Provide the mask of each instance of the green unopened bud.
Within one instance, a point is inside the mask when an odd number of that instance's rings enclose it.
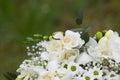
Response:
[[[44,41],[45,40],[48,40],[50,38],[47,36],[43,36]]]
[[[17,78],[14,80],[23,80],[23,78]]]
[[[32,36],[37,37],[41,37],[43,36],[39,34],[35,34]]]
[[[103,36],[106,34],[107,30],[103,30],[102,32]]]
[[[103,36],[102,32],[97,32],[96,35],[96,40],[98,40],[99,41]]]
[[[52,40],[53,38],[53,36],[49,36],[49,40]]]

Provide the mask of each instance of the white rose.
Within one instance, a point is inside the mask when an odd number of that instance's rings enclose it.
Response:
[[[60,55],[59,54],[60,60],[61,61],[68,61],[68,62],[72,61],[77,60],[79,54],[79,50],[76,49],[68,50],[65,49],[63,53]]]
[[[52,40],[46,43],[46,47],[45,47],[49,53],[53,53],[58,54],[56,53],[61,53],[62,49],[62,45],[60,41],[58,40]]]
[[[61,39],[62,43],[66,49],[71,49],[75,47],[79,47],[77,46],[81,47],[84,43],[84,39],[83,41],[80,37],[80,34],[77,32],[75,32],[68,30],[65,32],[65,36]]]

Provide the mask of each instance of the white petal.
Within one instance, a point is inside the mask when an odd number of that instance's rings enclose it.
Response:
[[[80,64],[85,64],[91,61],[93,61],[93,59],[85,52],[84,52],[80,54],[78,62]]]

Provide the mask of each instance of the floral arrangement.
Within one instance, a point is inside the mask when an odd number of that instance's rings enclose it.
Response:
[[[31,46],[27,46],[27,53],[30,58],[23,61],[22,63],[17,70],[18,75],[15,75],[11,73],[8,73],[4,75],[8,80],[120,80],[120,37],[118,33],[112,30],[105,30],[96,32],[96,34],[92,36],[89,36],[89,32],[91,28],[90,24],[89,26],[88,26],[84,28],[79,28],[68,30],[64,32],[58,31],[49,36],[45,36],[37,34],[34,35],[33,38],[29,37],[28,36],[27,41],[31,43],[33,42],[35,43]],[[80,12],[76,21],[77,24],[80,25],[82,24],[83,14],[84,13]]]
[[[117,32],[115,32],[111,30],[105,30],[97,32],[93,37],[89,37],[87,41],[85,39],[83,34],[86,33],[83,31],[68,30],[64,32],[56,32],[51,36],[43,36],[41,40],[34,45],[33,45],[30,47],[27,46],[28,54],[29,57],[30,55],[30,59],[27,59],[23,61],[23,62],[17,70],[17,71],[19,74],[16,79],[17,80],[120,80],[120,38]]]

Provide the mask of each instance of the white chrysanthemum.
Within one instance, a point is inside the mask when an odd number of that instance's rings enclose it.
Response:
[[[94,79],[100,79],[102,77],[103,71],[99,69],[101,68],[99,68],[95,66],[95,68],[94,66],[91,70],[90,68],[88,73],[92,75],[93,75]]]
[[[81,38],[80,33],[71,31],[69,30],[68,29],[65,33],[65,36],[61,39],[62,43],[66,49],[71,49],[75,47],[80,47],[84,44],[84,40],[81,39],[80,36]]]
[[[62,64],[64,75],[62,78],[62,80],[68,80],[68,79],[70,80],[73,79],[71,80],[75,79],[75,76],[73,76],[79,73],[83,74],[83,70],[84,71],[79,65],[79,64],[72,61],[70,62],[66,62]],[[68,73],[69,73],[69,74],[68,75]],[[68,78],[68,76],[69,76],[69,77]]]
[[[83,78],[82,76],[83,80],[94,80],[94,76],[90,73],[87,72],[87,71],[83,74]]]
[[[68,72],[72,73],[72,75],[73,75],[79,72],[79,69],[82,69],[80,68],[79,67],[79,64],[72,61],[73,62],[68,63],[68,67],[67,68]]]
[[[120,75],[116,74],[116,73],[112,71],[108,73],[104,78],[104,79],[109,80],[120,80]]]

